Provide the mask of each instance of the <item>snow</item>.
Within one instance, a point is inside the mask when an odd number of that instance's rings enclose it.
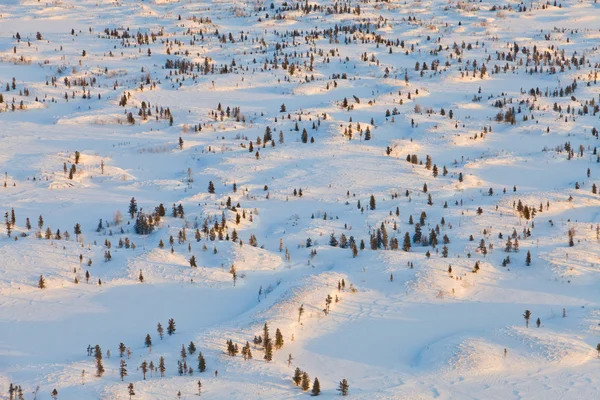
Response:
[[[335,3],[361,12],[334,13],[330,2],[265,2],[154,0],[4,0],[0,6],[0,206],[17,217],[9,238],[3,219],[0,239],[0,398],[9,398],[9,384],[22,386],[26,398],[49,399],[54,388],[60,399],[129,399],[127,384],[134,383],[136,399],[198,398],[197,381],[202,381],[201,399],[295,399],[307,396],[291,379],[297,367],[320,380],[323,399],[337,398],[339,381],[348,379],[351,399],[592,399],[600,392],[597,376],[600,330],[599,195],[591,191],[598,184],[597,121],[600,5],[593,2],[474,2],[433,0]],[[150,235],[137,235],[128,208],[132,196],[145,214],[163,204],[167,212]],[[267,363],[262,345],[251,343],[267,322],[272,338],[280,328],[285,343]],[[425,211],[424,236],[439,227],[436,247],[413,243],[410,251],[402,251],[405,233],[412,234]],[[198,372],[197,353],[186,357],[193,376],[178,375],[181,346],[193,342],[206,359],[207,372]],[[383,226],[400,247],[371,249],[370,236]],[[351,249],[330,246],[330,235],[343,235],[365,245],[354,258]],[[241,348],[250,341],[253,359],[227,355],[225,344],[230,339]],[[167,374],[149,373],[145,380],[139,367],[144,360],[156,364],[164,356]],[[105,374],[97,378],[94,357],[85,352],[89,345],[102,347]],[[119,375],[121,341],[131,350],[124,380]],[[167,68],[168,59],[197,63],[191,73]],[[176,333],[159,338],[156,327],[175,319]],[[220,225],[223,215],[227,223],[221,239],[202,232]],[[545,95],[577,81],[576,91],[560,96]],[[520,251],[507,253],[504,246],[515,231]],[[518,202],[537,210],[528,220],[515,209]],[[515,124],[496,120],[514,106]],[[275,143],[258,144],[269,126]],[[437,177],[425,166],[427,154],[439,170]],[[106,35],[106,29],[129,33],[129,39]],[[172,216],[172,206],[182,204],[184,218]],[[72,177],[68,176],[77,150],[81,154]],[[137,32],[149,35],[149,44],[136,42]],[[443,257],[443,236],[448,235],[448,258]],[[63,235],[45,240],[46,228]],[[324,312],[326,296],[333,296],[328,314]],[[143,105],[152,111],[146,120],[140,115]],[[146,334],[152,335],[152,348],[143,345]],[[406,161],[408,155],[418,155],[418,165]],[[528,328],[522,314],[532,311]],[[324,7],[304,12],[305,4]],[[203,71],[205,59],[215,70]],[[42,275],[47,287],[36,287]],[[377,208],[368,209],[373,194]],[[309,143],[300,141],[305,128]]]

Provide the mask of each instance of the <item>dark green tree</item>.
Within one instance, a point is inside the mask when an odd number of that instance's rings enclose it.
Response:
[[[283,336],[279,328],[276,329],[275,338],[275,349],[280,349],[283,347],[284,341]]]
[[[143,378],[144,380],[146,379],[146,375],[148,371],[148,363],[144,360],[140,366],[140,368],[143,374]]]
[[[133,383],[129,383],[128,388],[128,394],[131,400],[132,396],[135,396],[134,386]]]
[[[160,372],[162,378],[163,377],[165,376],[165,372],[166,370],[164,357],[161,356],[159,362],[159,366],[158,368]]]
[[[195,353],[196,349],[196,347],[192,340],[191,342],[190,340],[190,344],[188,346],[188,352],[191,356],[192,355]]]
[[[124,359],[120,359],[119,375],[122,381],[124,380],[124,377],[128,375],[127,369],[127,365]]]
[[[531,312],[529,310],[525,310],[523,316],[526,322],[526,327],[528,327],[530,318],[531,318]]]
[[[300,386],[300,385],[302,381],[302,372],[298,366],[295,370],[295,372],[293,378],[293,382],[294,382],[296,386]]]
[[[409,252],[411,247],[411,241],[410,236],[408,232],[406,232],[405,235],[403,245],[403,249],[405,252]]]
[[[206,362],[202,354],[202,352],[199,352],[198,357],[198,368],[199,372],[205,372],[206,370]]]
[[[175,333],[176,329],[175,322],[173,318],[170,318],[168,322],[167,332],[169,336],[173,335]]]
[[[344,380],[340,381],[339,386],[337,390],[341,392],[339,393],[343,396],[347,396],[349,391],[349,385],[346,379],[342,379]]]
[[[305,391],[309,390],[310,386],[310,379],[308,374],[306,373],[308,372],[304,372],[302,373],[301,386],[302,390]]]
[[[317,396],[319,395],[321,391],[320,387],[320,383],[318,379],[318,378],[315,377],[313,384],[312,392],[312,396]]]
[[[134,197],[132,197],[130,201],[128,212],[130,215],[131,219],[133,219],[138,210],[137,203]]]

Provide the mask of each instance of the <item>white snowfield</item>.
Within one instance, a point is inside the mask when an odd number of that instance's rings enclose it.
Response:
[[[322,398],[381,399],[600,399],[600,207],[598,133],[600,112],[600,5],[595,0],[550,2],[422,0],[359,1],[45,0],[0,0],[0,399],[225,399],[229,400]],[[305,382],[293,381],[297,367]],[[171,318],[177,330],[166,333]],[[262,341],[267,323],[270,340]],[[207,367],[200,371],[199,352]]]

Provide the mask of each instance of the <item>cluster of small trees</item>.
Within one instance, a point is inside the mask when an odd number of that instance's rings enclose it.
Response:
[[[294,375],[292,379],[294,383],[297,387],[301,387],[302,390],[306,392],[311,388],[311,384],[309,376],[307,372],[303,371],[299,368],[296,368]],[[312,385],[312,389],[311,393],[313,396],[317,396],[321,393],[320,382],[316,376]]]

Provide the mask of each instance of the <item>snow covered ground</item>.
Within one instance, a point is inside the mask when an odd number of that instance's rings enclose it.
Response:
[[[593,399],[599,397],[600,335],[600,215],[598,134],[600,5],[593,1],[532,2],[411,0],[330,2],[313,1],[57,0],[2,0],[0,6],[0,200],[0,399],[19,399],[19,385],[26,399],[71,399],[130,399],[129,384],[133,384],[133,399],[297,399],[311,395],[317,377],[322,398],[338,398],[341,380],[349,382],[349,399]],[[267,323],[274,348],[269,362],[264,343],[253,343]],[[306,392],[292,381],[296,368],[307,373],[311,384]],[[143,361],[157,366],[162,356],[166,371],[142,373]],[[153,219],[150,234],[137,234],[142,215]],[[98,375],[96,356],[88,347],[100,347],[104,372]],[[192,341],[197,349],[183,360],[180,349]],[[199,372],[198,352],[205,357],[207,371]],[[238,346],[238,354],[227,354],[227,340]],[[169,318],[176,322],[175,333],[166,334]],[[252,360],[240,353],[249,341]],[[193,369],[181,375],[178,361]],[[275,343],[276,329],[282,333],[283,345]],[[130,349],[120,358],[119,343]],[[163,339],[156,330],[159,322],[165,330]],[[121,378],[121,359],[128,373]]]

